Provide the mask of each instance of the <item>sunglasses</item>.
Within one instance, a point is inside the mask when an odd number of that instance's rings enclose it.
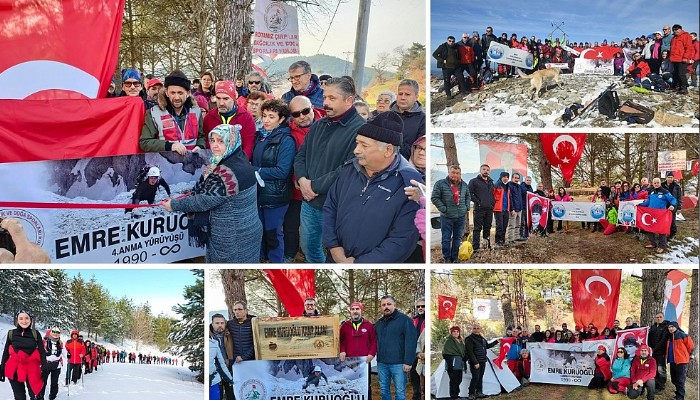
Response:
[[[301,110],[302,111],[297,111],[291,112],[291,114],[293,118],[297,118],[301,116],[302,115],[307,115],[311,112],[311,108],[308,107]]]
[[[618,350],[617,353],[620,354],[624,354],[624,351],[620,350]]]
[[[124,87],[140,87],[141,85],[141,83],[137,82],[125,82],[123,83]]]
[[[59,330],[51,330],[51,333],[55,334],[59,334],[62,332]]]
[[[255,85],[261,84],[261,81],[254,81],[250,80],[249,79],[248,84],[257,84]]]
[[[425,305],[416,305],[416,308],[424,309],[425,307]]]

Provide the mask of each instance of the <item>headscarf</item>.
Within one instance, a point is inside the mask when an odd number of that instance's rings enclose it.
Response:
[[[226,124],[222,124],[217,126],[209,132],[208,140],[211,140],[212,135],[216,134],[221,137],[225,144],[226,150],[224,154],[220,156],[213,155],[210,159],[210,169],[214,169],[219,163],[222,160],[229,156],[241,146],[241,138],[240,133],[242,126],[238,124],[234,125]]]

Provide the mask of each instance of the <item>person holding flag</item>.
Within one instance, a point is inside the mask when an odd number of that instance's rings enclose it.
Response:
[[[666,211],[660,212],[654,210],[666,210],[674,211],[678,200],[667,190],[662,187],[660,178],[654,178],[652,182],[653,188],[650,192],[648,198],[638,205],[637,210],[637,226],[648,232],[648,236],[650,243],[644,247],[648,249],[653,249],[656,253],[660,254],[664,252],[667,246],[667,239],[671,221],[670,218],[664,218]],[[668,223],[668,229],[662,225],[667,225],[664,221]],[[663,222],[658,225],[657,221]],[[651,224],[648,222],[651,217]]]

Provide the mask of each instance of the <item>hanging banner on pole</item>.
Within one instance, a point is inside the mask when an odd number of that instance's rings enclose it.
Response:
[[[685,170],[686,166],[686,150],[679,150],[677,151],[659,151],[657,156],[658,166],[658,170],[663,172],[668,171],[672,171]]]
[[[568,385],[583,386],[588,386],[593,377],[595,369],[595,353],[591,352],[535,348],[530,350],[531,362],[531,369],[530,382]]]
[[[252,54],[298,54],[300,45],[297,9],[280,1],[262,0],[256,0],[254,12],[254,28]]]
[[[681,321],[684,304],[689,275],[677,270],[673,270],[668,273],[665,283],[664,298],[664,319],[670,321]]]
[[[552,201],[552,219],[555,220],[574,221],[589,222],[596,222],[605,217],[605,203],[581,202],[570,202]]]

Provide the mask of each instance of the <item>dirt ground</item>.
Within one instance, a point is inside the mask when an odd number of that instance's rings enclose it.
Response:
[[[590,230],[582,230],[580,223],[570,221],[568,231],[550,234],[545,238],[531,236],[526,242],[517,242],[502,249],[482,250],[476,253],[468,260],[460,263],[626,263],[651,263],[658,259],[657,255],[643,247],[649,242],[646,238],[639,240],[636,235],[619,232],[606,236],[599,232],[594,233]],[[698,209],[682,210],[682,214],[687,220],[683,222],[678,222],[678,232],[675,238],[669,242],[669,250],[686,237],[698,238]],[[430,234],[439,236],[432,240],[434,244],[431,251],[431,259],[433,263],[440,263],[442,259],[439,231],[433,230]],[[495,243],[495,226],[491,233],[491,244]],[[696,246],[690,253],[699,254]]]
[[[371,388],[372,399],[377,400],[381,400],[381,395],[379,383],[378,376],[373,374],[371,378],[371,385],[370,390]],[[407,380],[406,391],[406,399],[413,399],[413,392],[412,387]],[[425,392],[425,382],[422,376],[422,387],[424,388],[423,392]],[[391,394],[392,392],[392,399],[395,393],[392,385]],[[425,397],[421,396],[421,400]]]

